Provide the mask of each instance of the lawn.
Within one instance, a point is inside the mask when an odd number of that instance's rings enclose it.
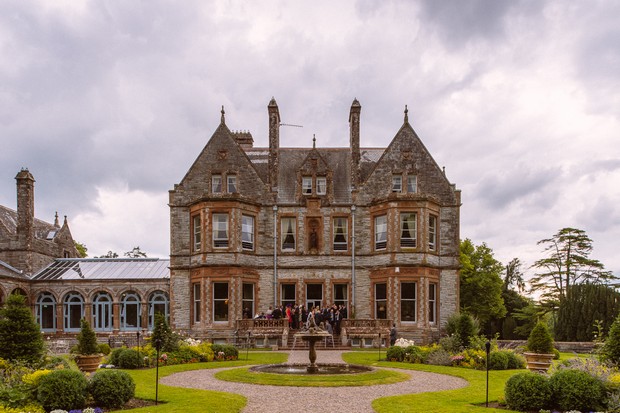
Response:
[[[159,384],[158,394],[160,405],[128,410],[124,412],[139,413],[151,412],[156,413],[174,413],[178,412],[189,413],[214,412],[240,412],[246,405],[245,397],[230,393],[174,387]],[[159,372],[160,378],[178,372],[195,370],[242,366],[256,364],[272,364],[285,362],[288,356],[283,353],[269,353],[249,352],[248,360],[245,359],[245,354],[241,354],[241,360],[233,361],[188,364],[160,367]],[[155,400],[155,389],[156,369],[146,370],[126,370],[132,377],[136,384],[136,398],[148,400]]]

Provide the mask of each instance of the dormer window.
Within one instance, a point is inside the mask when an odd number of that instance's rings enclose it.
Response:
[[[416,193],[417,191],[417,176],[415,175],[408,175],[407,178],[407,192],[410,193]]]
[[[228,175],[227,178],[227,192],[230,193],[236,193],[237,191],[237,179],[236,175]]]
[[[212,193],[221,193],[222,191],[222,176],[220,175],[212,175]]]
[[[302,178],[302,192],[305,196],[306,195],[312,194],[312,177],[310,176],[305,176],[303,177]]]
[[[326,190],[327,182],[326,177],[317,177],[316,180],[316,189],[317,195],[324,195],[326,194]]]
[[[393,175],[392,178],[392,192],[398,193],[402,192],[402,175]]]

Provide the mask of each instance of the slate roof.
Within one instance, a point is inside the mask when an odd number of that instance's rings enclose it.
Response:
[[[17,222],[18,218],[17,211],[7,207],[0,205],[0,223],[6,228],[9,233],[13,235],[17,233]],[[35,237],[41,239],[53,239],[60,228],[53,225],[53,224],[34,218],[34,225]]]
[[[295,193],[297,182],[297,170],[301,167],[308,156],[315,149],[309,148],[280,148],[279,154],[278,199],[278,203],[296,203]],[[351,203],[350,171],[351,153],[350,148],[317,148],[316,150],[327,164],[333,175],[334,203]],[[245,152],[263,181],[268,183],[268,164],[269,148],[248,148]],[[385,150],[384,148],[362,148],[360,164],[362,182],[368,177]]]
[[[51,264],[37,273],[31,278],[34,280],[103,280],[136,279],[165,279],[170,277],[169,270],[170,261],[168,259],[150,258],[115,258],[111,259],[95,258],[87,258],[83,259],[71,258],[66,259],[57,259]]]

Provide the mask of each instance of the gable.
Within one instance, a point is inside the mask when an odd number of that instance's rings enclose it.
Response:
[[[428,151],[409,123],[405,123],[398,132],[375,165],[362,185],[360,195],[370,201],[380,199],[387,199],[392,193],[392,175],[402,175],[404,186],[407,175],[415,175],[417,180],[417,191],[411,197],[428,197],[436,199],[442,205],[453,205],[457,203],[457,199],[453,185],[449,182],[441,168],[437,164]]]

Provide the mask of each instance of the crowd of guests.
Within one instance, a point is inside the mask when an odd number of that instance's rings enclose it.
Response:
[[[313,323],[318,326],[323,325],[325,330],[332,334],[340,334],[340,324],[341,320],[347,318],[347,309],[345,305],[340,305],[334,304],[322,308],[318,306],[307,308],[304,304],[298,305],[287,304],[286,306],[282,305],[275,308],[271,305],[266,312],[256,313],[253,318],[249,309],[245,308],[243,314],[243,318],[266,319],[287,319],[289,324],[289,328],[294,330],[306,328]]]

